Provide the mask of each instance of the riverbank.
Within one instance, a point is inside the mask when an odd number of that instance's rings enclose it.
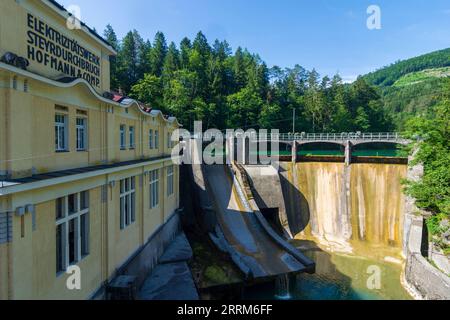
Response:
[[[292,243],[304,250],[305,254],[315,261],[317,266],[315,274],[301,274],[290,280],[290,286],[289,299],[298,300],[409,300],[414,299],[402,285],[401,276],[404,264],[360,256],[353,254],[332,252],[317,244],[312,241],[296,240]],[[275,299],[278,293],[275,283],[268,283],[246,289],[245,299]]]

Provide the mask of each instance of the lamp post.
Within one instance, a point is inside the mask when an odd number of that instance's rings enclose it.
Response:
[[[296,112],[295,108],[293,108],[293,133],[295,136],[295,120]]]

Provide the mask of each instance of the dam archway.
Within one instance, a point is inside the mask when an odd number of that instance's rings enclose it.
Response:
[[[406,156],[402,150],[402,144],[395,142],[362,142],[352,146],[352,156],[365,156],[388,157],[397,157]]]
[[[297,155],[303,156],[308,155],[313,155],[344,156],[345,152],[345,144],[338,142],[324,141],[322,142],[311,141],[309,142],[297,143]]]

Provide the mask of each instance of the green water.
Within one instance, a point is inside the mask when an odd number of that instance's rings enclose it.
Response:
[[[400,284],[401,266],[390,263],[377,261],[361,257],[333,254],[319,250],[304,252],[316,262],[316,273],[311,275],[307,274],[302,274],[295,277],[291,282],[290,299],[297,300],[408,300],[412,298]],[[258,299],[267,300],[276,299],[276,289],[273,282],[246,289],[245,299]],[[375,268],[380,276],[379,289],[368,289],[368,282],[372,284],[375,282],[368,281],[373,274],[370,268]]]
[[[346,154],[342,151],[338,150],[298,150],[297,153],[297,155],[302,156],[343,156]]]
[[[405,155],[403,151],[395,149],[374,150],[370,149],[363,149],[359,150],[356,150],[352,151],[352,156],[369,156],[388,157],[405,157]]]
[[[359,150],[352,150],[352,156],[378,157],[402,157],[404,156],[401,151],[394,149],[385,149],[381,150],[367,149],[363,149]],[[297,152],[297,155],[304,156],[345,156],[344,152],[339,150],[301,150]]]
[[[375,150],[371,149],[352,150],[352,156],[369,157],[406,157],[402,151],[394,149]],[[303,156],[345,156],[344,152],[339,150],[299,150],[296,155]],[[287,156],[291,156],[291,151],[281,150],[276,153],[269,152],[269,155]],[[252,152],[251,155],[267,155],[267,152]],[[217,156],[223,156],[226,154],[222,151],[217,152]],[[214,153],[211,154],[214,155]]]

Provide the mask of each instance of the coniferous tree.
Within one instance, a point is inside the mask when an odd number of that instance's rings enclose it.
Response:
[[[176,43],[171,42],[168,49],[167,54],[164,61],[162,74],[163,82],[167,82],[168,81],[172,78],[175,71],[179,70],[180,66],[180,54],[175,44]]]
[[[104,33],[113,43],[117,43],[118,53],[115,68],[111,67],[111,78],[113,83],[135,98],[178,117],[187,129],[192,129],[193,120],[204,120],[205,128],[213,127],[224,129],[228,127],[239,128],[259,127],[276,128],[287,133],[292,130],[292,116],[294,109],[296,114],[296,131],[328,131],[337,132],[363,130],[375,130],[380,131],[390,128],[392,121],[385,111],[378,91],[361,78],[351,85],[344,85],[341,78],[337,75],[332,78],[322,77],[313,69],[310,73],[297,64],[293,69],[274,67],[269,69],[259,56],[239,47],[234,54],[226,41],[215,40],[211,47],[203,33],[199,32],[192,43],[187,37],[181,41],[179,50],[173,42],[168,47],[163,33],[157,32],[152,45],[148,40],[144,41],[136,31],[131,31],[125,36],[120,45],[110,25]]]
[[[104,32],[103,36],[112,47],[112,48],[118,52],[120,51],[119,42],[117,36],[113,28],[110,24],[108,24]],[[110,56],[110,87],[114,89],[118,89],[119,83],[117,76],[117,57],[113,55],[114,56]]]
[[[118,55],[118,68],[117,72],[119,77],[118,84],[120,88],[126,93],[128,93],[133,85],[136,84],[139,79],[138,77],[139,61],[139,45],[136,40],[135,35],[131,30],[124,38],[121,45],[121,49]]]
[[[181,68],[186,69],[190,68],[189,67],[189,58],[192,47],[191,41],[187,38],[183,38],[180,44],[180,58]]]
[[[158,77],[162,75],[165,58],[168,50],[166,40],[164,34],[161,32],[157,32],[154,39],[153,46],[149,54],[150,68],[150,73]]]
[[[150,56],[152,48],[152,44],[148,39],[147,41],[143,41],[141,47],[140,45],[139,54],[139,67],[138,74],[140,79],[141,79],[145,76],[144,75],[151,72],[151,65],[150,61],[148,57]]]
[[[243,51],[241,47],[238,47],[235,54],[234,58],[233,71],[234,76],[235,90],[238,91],[243,88],[246,84],[245,66],[244,57]]]

